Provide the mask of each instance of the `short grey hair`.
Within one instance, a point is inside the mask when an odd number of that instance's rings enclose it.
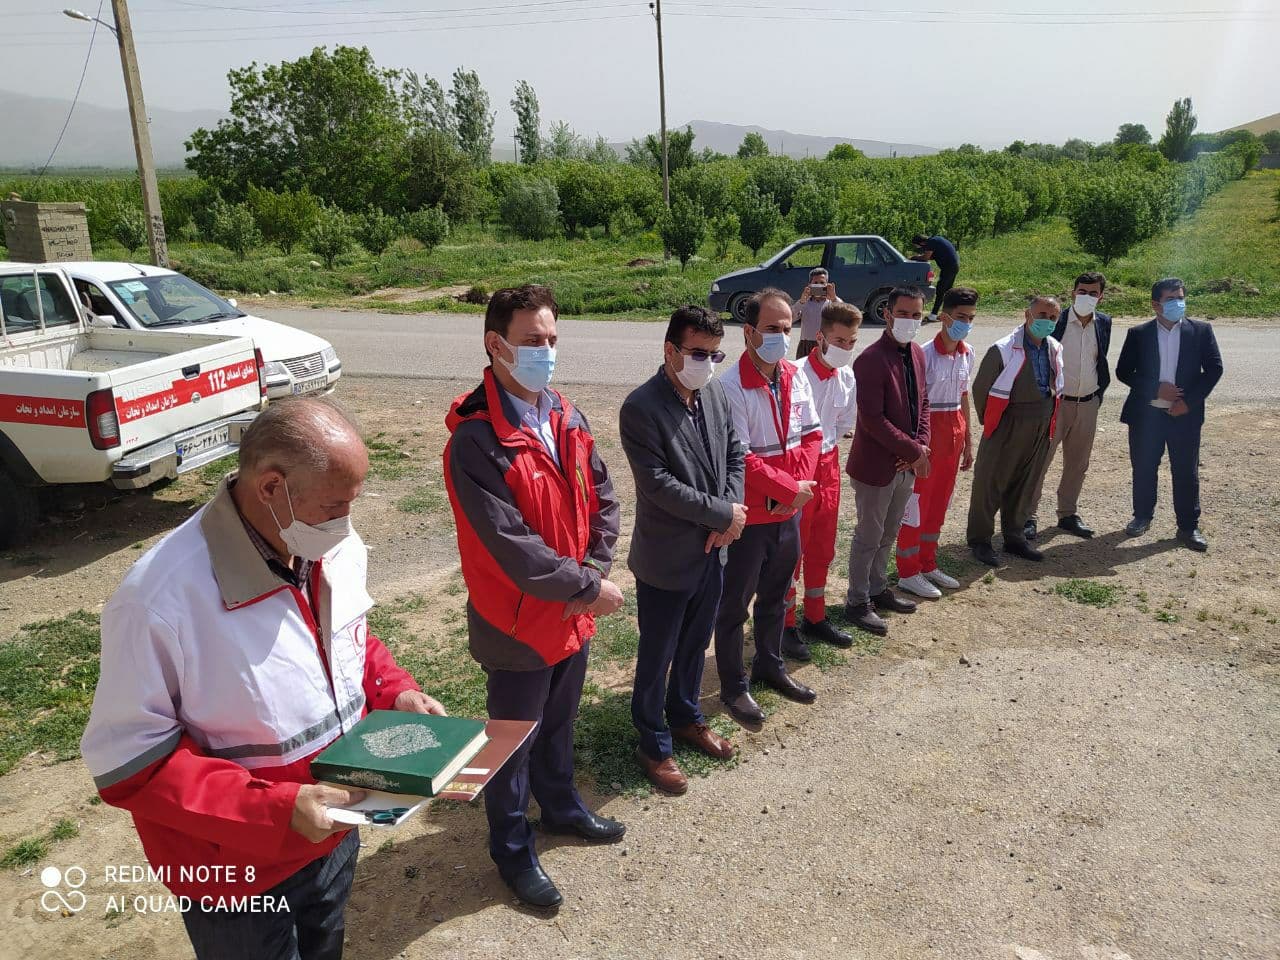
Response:
[[[1027,310],[1033,310],[1037,304],[1042,303],[1051,304],[1060,311],[1061,305],[1057,296],[1049,294],[1036,294],[1031,297],[1028,303]]]
[[[361,443],[359,426],[353,415],[338,401],[329,396],[287,398],[273,402],[259,415],[242,435],[239,452],[240,470],[244,473],[254,473],[274,468],[285,474],[319,474],[329,470],[333,446],[353,437]]]

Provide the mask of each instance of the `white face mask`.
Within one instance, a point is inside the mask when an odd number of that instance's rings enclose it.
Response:
[[[828,342],[822,355],[824,362],[833,368],[841,368],[850,364],[853,357],[853,350],[840,348]]]
[[[892,317],[891,335],[899,343],[904,345],[912,342],[921,328],[923,318],[899,317]]]
[[[287,527],[282,526],[271,505],[267,504],[273,518],[277,524],[281,538],[291,554],[309,561],[318,561],[354,533],[349,515],[332,519],[318,525],[308,525],[297,519],[293,510],[287,479],[284,482],[290,509],[291,522]]]
[[[1091,316],[1095,310],[1100,298],[1086,294],[1076,294],[1073,300],[1073,307],[1076,315],[1082,317]]]
[[[680,383],[687,389],[696,391],[704,388],[714,377],[716,366],[709,357],[704,360],[699,361],[685,354],[682,369],[676,372],[676,376]]]

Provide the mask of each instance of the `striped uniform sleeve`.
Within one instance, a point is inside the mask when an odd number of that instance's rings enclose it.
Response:
[[[90,718],[81,742],[82,755],[103,801],[141,817],[197,838],[258,855],[270,855],[278,850],[288,834],[299,783],[263,781],[235,762],[206,756],[178,719],[184,659],[175,629],[139,604],[108,605],[103,614],[100,676]]]

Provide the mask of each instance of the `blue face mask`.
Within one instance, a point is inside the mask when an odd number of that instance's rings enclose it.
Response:
[[[1055,328],[1056,324],[1056,320],[1049,318],[1036,318],[1030,325],[1030,334],[1038,340],[1042,340],[1051,334]]]
[[[773,364],[782,360],[789,353],[789,335],[781,333],[767,333],[762,335],[763,341],[760,347],[756,348],[756,353],[765,364]]]
[[[947,333],[950,338],[955,341],[960,341],[965,339],[970,333],[973,327],[973,323],[964,321],[957,319],[952,320],[947,328]]]
[[[516,358],[514,364],[499,356],[498,358],[509,371],[518,384],[525,389],[535,392],[539,392],[546,388],[551,381],[556,361],[556,349],[551,346],[536,347],[526,346],[515,347],[503,338],[503,342]]]
[[[1185,299],[1176,299],[1167,301],[1162,304],[1163,318],[1168,322],[1177,324],[1182,321],[1186,315],[1186,303]]]

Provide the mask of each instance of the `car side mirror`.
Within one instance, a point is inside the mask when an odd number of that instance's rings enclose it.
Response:
[[[226,301],[234,308],[238,308],[238,301],[234,298],[230,298]]]

